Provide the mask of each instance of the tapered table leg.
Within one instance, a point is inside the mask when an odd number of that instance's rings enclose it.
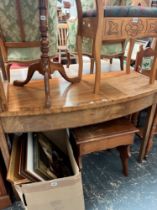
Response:
[[[8,169],[9,165],[10,157],[9,148],[8,147],[6,138],[2,127],[0,123],[0,149],[2,153],[3,158],[5,163],[6,168]]]
[[[140,161],[141,163],[144,158],[146,151],[147,146],[149,139],[153,123],[155,113],[156,109],[156,104],[154,104],[150,107],[149,107],[147,119],[146,126],[145,128],[143,140],[141,145],[138,159],[139,163]]]

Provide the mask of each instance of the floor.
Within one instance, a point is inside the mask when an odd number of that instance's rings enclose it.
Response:
[[[157,142],[156,140],[152,151],[150,154],[148,159],[141,164],[137,162],[138,151],[139,151],[140,140],[137,136],[135,139],[135,143],[132,148],[132,156],[129,161],[129,177],[124,177],[121,172],[121,164],[118,152],[115,150],[105,151],[88,155],[83,158],[83,172],[82,172],[85,203],[86,210],[157,210]],[[12,207],[4,210],[21,210],[23,209],[20,202],[16,202]],[[14,72],[15,78],[16,76],[16,72]],[[25,74],[21,75],[25,77]]]

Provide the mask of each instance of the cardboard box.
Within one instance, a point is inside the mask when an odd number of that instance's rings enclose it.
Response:
[[[65,140],[66,138],[66,140],[64,144],[64,151],[66,147],[69,155],[74,175],[69,177],[61,178],[49,181],[39,182],[29,184],[25,184],[20,186],[19,185],[15,185],[15,189],[16,189],[23,203],[27,210],[75,210],[84,210],[84,202],[82,186],[81,174],[75,160],[71,146],[68,140],[67,133],[65,131],[56,131],[54,136],[54,132],[52,132],[52,135],[54,139],[59,142],[61,142],[61,138]],[[58,138],[57,132],[58,133],[59,132],[60,139],[56,139],[55,139],[55,135]],[[62,142],[62,147],[63,145],[63,140]],[[50,136],[50,132],[48,135]]]

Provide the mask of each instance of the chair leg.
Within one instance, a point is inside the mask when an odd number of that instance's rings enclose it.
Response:
[[[120,56],[122,57],[119,57],[120,61],[120,66],[121,70],[124,70],[124,56]]]
[[[7,74],[4,62],[3,63],[3,59],[0,58],[0,62],[1,66],[0,64],[1,68],[4,81],[5,80],[9,79],[7,78]]]
[[[69,52],[66,52],[67,62],[67,67],[68,69],[71,63],[70,54]]]
[[[155,116],[153,122],[153,123],[150,134],[148,142],[146,148],[145,155],[145,159],[147,157],[152,148],[153,144],[154,133],[156,132],[157,122],[157,109],[156,111]]]
[[[7,78],[10,83],[10,70],[11,64],[5,64],[5,68],[7,73]]]
[[[35,72],[36,71],[37,71],[42,74],[44,74],[44,71],[43,73],[42,69],[40,61],[39,63],[35,63],[29,66],[27,76],[25,80],[23,81],[19,81],[17,80],[12,83],[16,86],[23,86],[27,84],[31,79],[33,75]]]
[[[100,50],[101,43],[99,43],[99,39],[97,34],[97,36],[94,44],[95,46],[94,45],[95,49],[95,53],[94,57],[95,61],[95,77],[94,92],[95,94],[99,94],[98,93],[100,89],[101,77],[101,57],[100,52],[101,48]]]
[[[78,61],[79,66],[78,71],[78,76],[80,80],[82,79],[83,67],[83,62],[82,47],[82,37],[79,35],[77,35],[76,43],[77,47]]]
[[[128,176],[128,160],[131,155],[130,152],[130,145],[123,145],[125,146],[121,146],[117,147],[118,151],[119,151],[122,164],[123,172],[124,175],[127,176]]]
[[[66,81],[67,79],[67,81],[72,83],[79,82],[81,78],[78,76],[79,77],[74,77],[72,78],[67,76],[66,72],[62,64],[58,63],[56,63],[50,62],[50,72],[52,73],[57,70]]]
[[[51,101],[50,90],[49,75],[49,74],[46,70],[44,76],[45,91],[45,105],[48,109],[51,105]]]
[[[110,64],[114,63],[113,62],[113,59],[111,57],[110,59]]]
[[[82,169],[82,159],[80,155],[78,158],[78,164],[81,171]]]
[[[90,61],[90,74],[93,74],[94,70],[94,58],[91,58]]]

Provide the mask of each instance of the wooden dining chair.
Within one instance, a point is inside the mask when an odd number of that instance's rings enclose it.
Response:
[[[28,64],[28,71],[27,78],[23,81],[14,81],[14,85],[23,86],[27,84],[31,79],[35,71],[37,71],[44,75],[45,87],[46,102],[46,106],[49,107],[50,105],[50,94],[49,79],[54,71],[58,70],[61,75],[69,82],[75,82],[80,80],[77,78],[69,78],[66,73],[64,67],[59,63],[53,63],[53,57],[57,55],[58,34],[57,31],[57,0],[52,1],[50,0],[37,0],[33,1],[27,0],[23,1],[17,0],[10,1],[0,1],[0,47],[2,54],[3,61],[5,66],[5,70],[7,74],[8,80],[10,80],[10,68],[13,63]]]
[[[86,155],[87,154],[104,150],[115,148],[117,148],[120,154],[120,156],[122,164],[122,170],[124,175],[128,177],[128,160],[131,154],[130,151],[130,145],[132,145],[134,140],[134,135],[138,130],[128,119],[124,118],[120,118],[118,119],[93,125],[87,126],[71,129],[70,133],[71,133],[70,137],[80,168],[82,168],[82,164],[81,162],[82,156]]]
[[[109,59],[110,63],[111,65],[112,63],[113,58],[118,58],[120,61],[120,67],[122,71],[124,68],[124,62],[125,44],[125,39],[123,40],[111,43],[106,41],[104,44],[102,42],[101,51],[101,59]],[[76,40],[77,28],[78,22],[77,18],[73,18],[73,19],[68,20],[68,32],[67,47],[70,54],[77,54]],[[93,46],[93,39],[85,37],[83,37],[82,50],[82,51],[84,55],[89,57],[90,59],[90,73],[93,73],[94,67],[94,50],[92,46]],[[95,4],[94,0],[90,0],[86,1],[87,0],[83,0],[81,1],[82,5],[82,8],[83,12],[88,11],[86,10],[91,10],[95,8]],[[106,1],[105,5],[109,6],[122,5],[130,5],[131,3],[131,1],[130,0],[118,1],[112,0],[114,1]]]
[[[61,63],[63,54],[66,57],[67,61],[67,63],[71,62],[68,60],[70,59],[67,51],[67,32],[68,34],[67,27],[67,23],[59,23],[58,26],[58,51],[59,63]]]
[[[151,72],[151,67],[153,63],[154,58],[157,54],[157,52],[150,47],[148,47],[144,49],[143,45],[141,45],[137,54],[135,64],[134,70],[147,76],[150,76]],[[157,76],[156,74],[156,78],[157,80]]]
[[[149,77],[152,73],[152,68],[154,61],[157,56],[157,51],[154,49],[153,49],[150,47],[143,49],[145,48],[141,45],[137,54],[136,59],[134,70]],[[155,114],[152,127],[145,153],[145,158],[151,150],[151,149],[153,145],[153,138],[156,133],[157,135],[157,109]],[[140,116],[141,113],[139,112],[137,113],[136,113],[132,116],[132,120],[135,125],[138,125],[138,123]],[[145,129],[144,127],[140,127],[139,130],[140,130],[138,134],[141,138],[143,138]],[[155,79],[157,79],[157,70],[156,72]]]
[[[109,42],[113,43],[115,42],[125,40],[123,39],[129,40],[129,48],[126,61],[126,74],[130,74],[131,57],[134,46],[135,40],[139,38],[150,37],[157,37],[157,34],[155,28],[157,16],[157,8],[147,8],[123,6],[124,7],[118,6],[114,6],[106,7],[103,1],[99,0],[95,0],[96,8],[95,10],[89,10],[84,13],[81,0],[76,0],[78,15],[77,45],[77,49],[79,68],[79,74],[81,78],[83,70],[83,60],[82,58],[84,53],[83,50],[82,45],[84,37],[93,39],[93,53],[96,66],[95,74],[95,78],[94,93],[97,94],[99,93],[101,84],[101,47],[103,43],[107,43]],[[155,62],[153,68],[153,72],[150,78],[150,84],[153,84],[155,79]],[[154,48],[157,49],[157,44]]]

